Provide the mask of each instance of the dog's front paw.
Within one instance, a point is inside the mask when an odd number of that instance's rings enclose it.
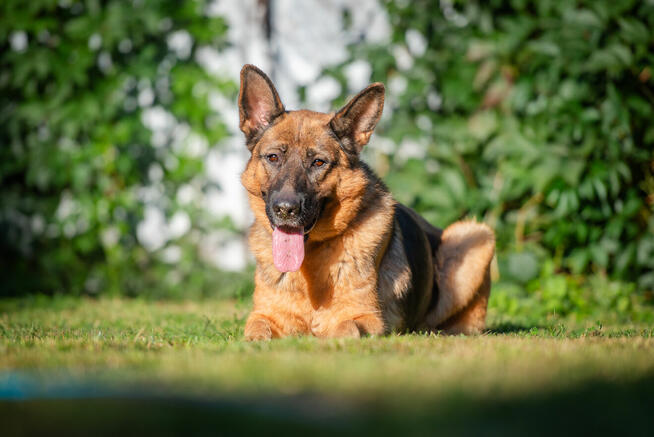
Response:
[[[334,328],[330,331],[328,336],[334,338],[361,338],[361,333],[359,328],[354,320],[346,320],[341,322]]]
[[[273,336],[273,333],[271,325],[269,321],[265,319],[261,318],[257,318],[253,319],[250,319],[246,324],[244,332],[245,339],[249,341],[254,341],[271,340]]]

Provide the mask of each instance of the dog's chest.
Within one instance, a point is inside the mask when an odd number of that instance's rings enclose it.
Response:
[[[321,276],[314,270],[314,274],[303,276],[301,280],[296,283],[295,293],[296,299],[293,310],[304,320],[311,334],[320,337],[326,336],[336,326],[342,321],[354,319],[360,316],[378,313],[379,304],[376,292],[375,279],[365,280],[363,276],[355,280],[348,276],[338,276],[337,272],[331,271],[323,271]]]

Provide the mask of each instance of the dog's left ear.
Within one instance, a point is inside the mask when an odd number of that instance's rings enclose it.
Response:
[[[240,128],[245,135],[248,142],[259,132],[268,126],[278,116],[284,112],[284,107],[275,88],[267,75],[254,65],[247,64],[242,68],[240,78],[240,90],[238,99]]]
[[[373,83],[363,90],[341,109],[336,113],[330,122],[330,126],[334,132],[341,140],[347,152],[358,154],[368,142],[382,114],[384,102],[385,89],[383,83]]]

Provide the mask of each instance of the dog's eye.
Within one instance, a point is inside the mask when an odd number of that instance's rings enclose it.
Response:
[[[269,162],[273,163],[277,162],[279,158],[277,154],[268,154],[266,157]]]
[[[313,166],[318,167],[322,167],[322,166],[327,163],[323,160],[319,159],[315,159],[312,164]]]

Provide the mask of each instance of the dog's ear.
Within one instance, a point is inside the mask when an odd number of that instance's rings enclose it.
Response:
[[[330,125],[335,134],[338,136],[347,152],[358,154],[367,143],[382,114],[384,103],[384,99],[385,89],[383,83],[373,83],[358,94],[336,113],[330,122]]]
[[[278,116],[284,112],[284,107],[277,92],[268,76],[254,65],[247,64],[242,67],[240,78],[240,89],[238,101],[239,109],[239,125],[241,130],[245,135],[248,142],[258,133],[266,127]]]

